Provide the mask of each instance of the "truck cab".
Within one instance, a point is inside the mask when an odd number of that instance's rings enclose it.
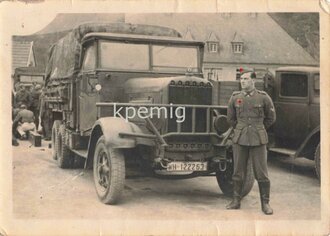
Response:
[[[271,143],[270,150],[276,152],[289,155],[295,157],[305,157],[316,162],[316,171],[319,177],[320,130],[320,75],[318,67],[281,67],[276,70],[276,74],[274,86],[274,95],[273,100],[277,115],[277,119],[272,129],[273,142]]]

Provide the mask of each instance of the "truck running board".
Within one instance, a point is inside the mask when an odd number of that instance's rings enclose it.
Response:
[[[287,155],[291,157],[295,157],[296,153],[296,151],[292,149],[280,148],[269,148],[269,151],[273,152]]]
[[[78,155],[82,157],[87,159],[88,150],[82,149],[84,150],[79,149],[81,150],[73,149],[72,148],[72,152],[73,152]]]

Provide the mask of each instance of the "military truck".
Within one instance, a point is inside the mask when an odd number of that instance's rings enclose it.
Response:
[[[269,148],[270,151],[294,157],[304,157],[315,161],[315,168],[317,176],[320,178],[320,75],[318,67],[281,67],[276,70],[276,75],[272,85],[273,99],[277,115],[277,119],[271,130]]]
[[[114,204],[120,200],[124,185],[127,167],[134,163],[139,163],[141,170],[166,179],[189,178],[200,176],[215,176],[223,193],[229,196],[232,192],[232,184],[231,180],[233,165],[228,127],[225,116],[226,106],[218,105],[218,99],[213,98],[214,85],[202,77],[202,69],[204,42],[183,39],[177,31],[164,27],[145,25],[136,25],[124,23],[106,24],[90,24],[78,26],[51,48],[46,71],[46,90],[45,103],[52,121],[52,143],[53,157],[61,168],[72,168],[76,155],[84,158],[85,168],[93,168],[96,193],[103,203]],[[249,194],[254,182],[253,171],[250,163],[244,187],[244,195]],[[228,91],[228,96],[224,98],[227,102],[232,91]]]
[[[15,69],[15,72],[13,76],[14,80],[14,83],[15,87],[22,85],[25,87],[32,87],[33,84],[38,84],[43,85],[44,83],[44,69],[40,67],[19,67]]]

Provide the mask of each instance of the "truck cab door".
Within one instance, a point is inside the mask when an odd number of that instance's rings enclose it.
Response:
[[[276,123],[274,125],[274,132],[276,141],[280,145],[288,148],[295,149],[302,143],[304,138],[307,136],[309,127],[309,104],[308,81],[308,74],[297,72],[281,72],[276,75],[278,76],[277,81],[277,99],[274,101],[277,117]]]
[[[95,89],[95,85],[99,83],[98,81],[98,77],[95,71],[96,65],[96,44],[91,44],[90,46],[85,48],[84,57],[82,64],[82,71],[79,75],[80,86],[79,99],[78,97],[79,106],[78,104],[79,109],[79,113],[78,117],[79,123],[79,127],[80,131],[85,132],[90,130],[93,126],[97,118],[97,111],[96,104],[99,100],[99,92]]]

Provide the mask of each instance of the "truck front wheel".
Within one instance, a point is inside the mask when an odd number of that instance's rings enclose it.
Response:
[[[321,174],[320,163],[321,162],[320,157],[320,144],[318,144],[318,146],[316,148],[314,156],[315,166],[315,171],[318,178],[319,179],[321,178]]]
[[[232,179],[233,171],[233,163],[232,152],[229,152],[231,162],[227,162],[227,167],[225,171],[220,171],[220,170],[216,172],[216,176],[218,184],[221,190],[224,194],[224,195],[229,196],[231,197],[233,193],[233,183]],[[246,196],[251,190],[255,181],[253,171],[252,160],[250,159],[249,158],[247,166],[248,165],[246,173],[245,180],[243,184],[242,195],[242,197]]]
[[[68,168],[72,168],[74,161],[74,155],[66,144],[65,140],[66,136],[66,132],[65,127],[64,125],[60,125],[60,126],[57,137],[57,162],[59,167],[64,169]]]
[[[116,204],[119,200],[121,196],[122,192],[124,188],[125,176],[125,160],[123,155],[120,150],[107,147],[106,145],[104,136],[101,136],[97,143],[94,155],[93,164],[93,172],[96,191],[99,198],[103,203],[108,204]]]
[[[58,142],[58,138],[59,128],[61,124],[60,120],[55,120],[53,124],[52,131],[52,136],[51,140],[52,146],[52,158],[55,160],[57,160]]]

